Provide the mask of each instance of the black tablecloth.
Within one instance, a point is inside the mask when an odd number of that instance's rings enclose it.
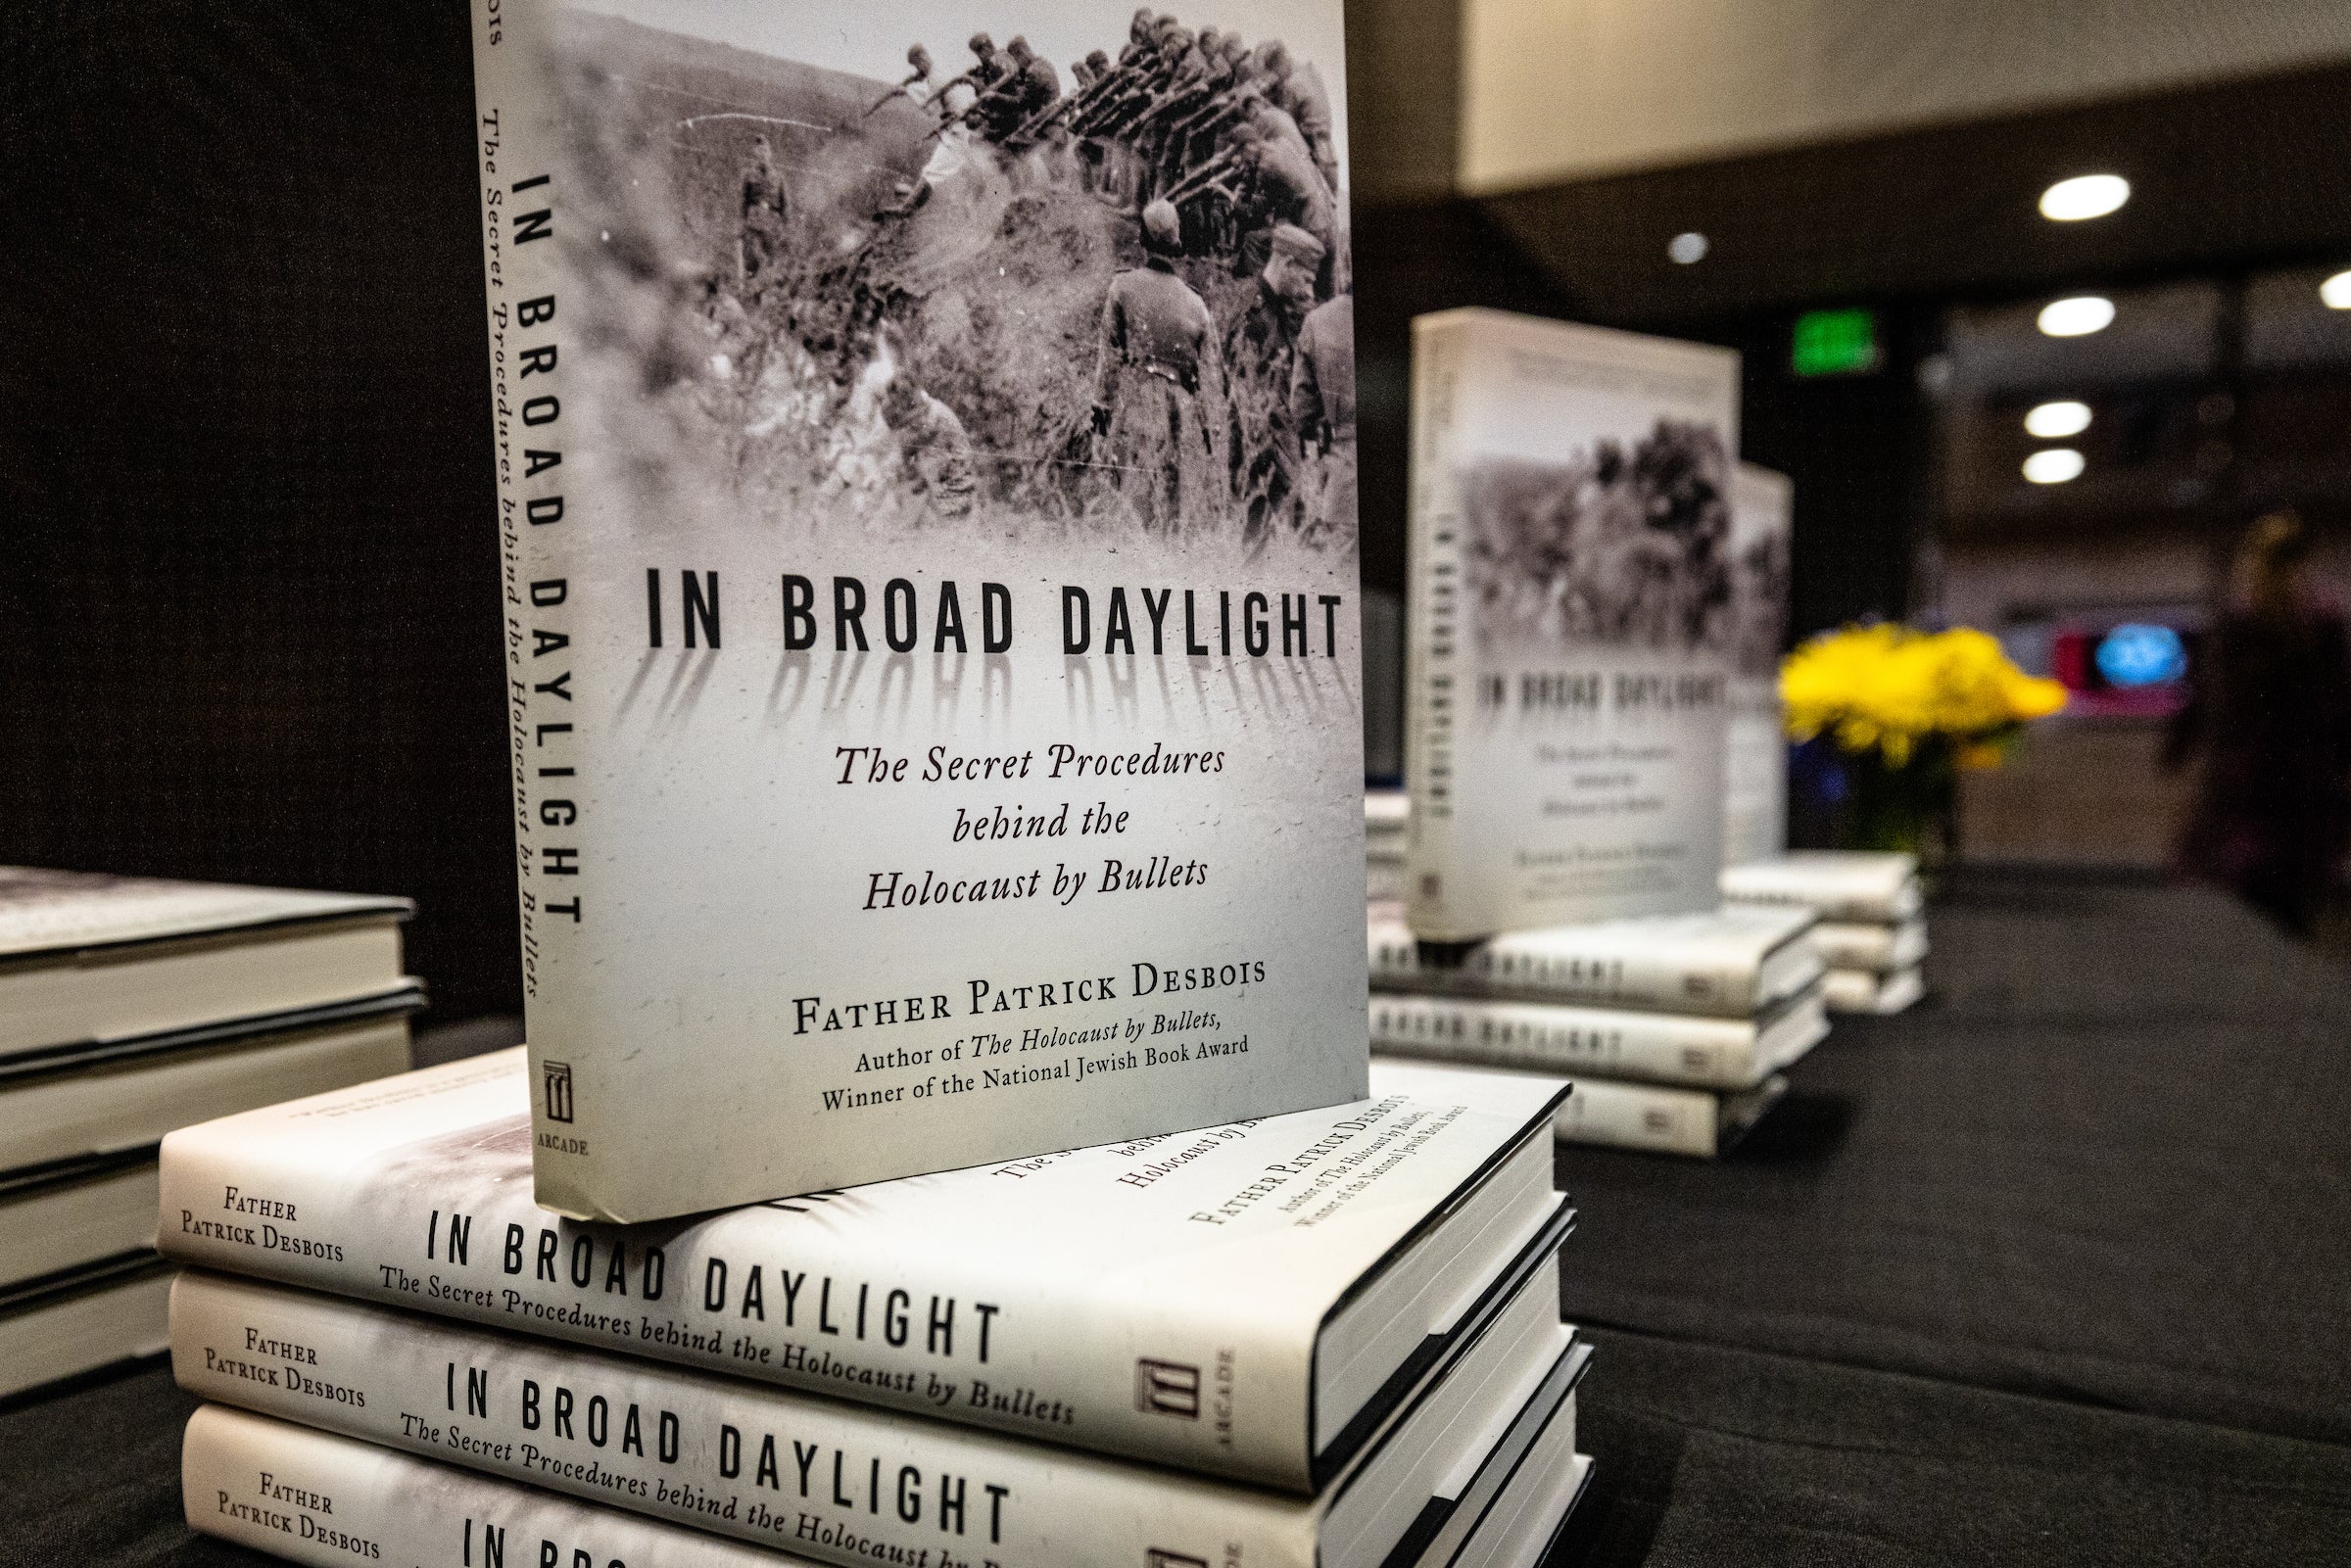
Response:
[[[2351,1559],[2351,1449],[1975,1389],[1945,1382],[1600,1330],[1578,1440],[1600,1458],[1593,1487],[1559,1560],[1672,1568],[1753,1568],[1780,1564],[1975,1565],[1995,1568],[2055,1564],[2154,1568],[2172,1564],[2340,1564]]]
[[[1795,1070],[1793,1093],[1734,1157],[1713,1165],[1589,1149],[1562,1149],[1559,1167],[1583,1215],[1563,1263],[1570,1318],[2301,1437],[2351,1442],[2351,974],[2279,937],[2230,900],[2202,890],[1981,872],[1954,878],[1931,910],[1930,1002],[1894,1020],[1838,1018],[1830,1039]]]
[[[2351,980],[2214,895],[2156,886],[1978,872],[1953,878],[1932,910],[1931,1004],[1893,1021],[1841,1019],[1831,1040],[1797,1069],[1797,1091],[1733,1158],[1711,1164],[1569,1148],[1559,1164],[1584,1216],[1564,1258],[1564,1301],[1601,1350],[1580,1396],[1583,1443],[1601,1468],[1559,1560],[1611,1564],[2351,1562]],[[0,1411],[0,1480],[16,1516],[0,1537],[0,1568],[261,1564],[261,1557],[189,1536],[177,1518],[176,1443],[190,1403],[152,1366]]]

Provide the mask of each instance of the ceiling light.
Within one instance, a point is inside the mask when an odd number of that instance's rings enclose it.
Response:
[[[2047,188],[2039,199],[2039,210],[2045,218],[2055,221],[2076,221],[2108,215],[2123,207],[2131,194],[2130,182],[2120,176],[2109,173],[2094,173],[2061,180]]]
[[[2351,309],[2351,270],[2344,270],[2327,277],[2320,286],[2320,296],[2323,303],[2331,309]]]
[[[2092,419],[2092,412],[2087,404],[2077,401],[2054,401],[2041,404],[2029,410],[2025,416],[2024,425],[2029,435],[2040,439],[2062,439],[2078,435],[2088,427]]]
[[[2041,485],[2062,484],[2078,478],[2084,471],[2086,464],[2083,454],[2078,451],[2068,448],[2053,448],[2036,451],[2026,458],[2022,466],[2023,476],[2032,483]]]
[[[1668,243],[1667,252],[1669,260],[1678,264],[1688,265],[1696,263],[1704,258],[1709,248],[1709,242],[1703,234],[1692,230],[1675,235]]]
[[[2039,329],[2044,334],[2054,337],[2078,337],[2095,333],[2109,325],[2115,316],[2115,307],[2109,299],[2095,295],[2072,297],[2057,300],[2044,307],[2038,316]]]

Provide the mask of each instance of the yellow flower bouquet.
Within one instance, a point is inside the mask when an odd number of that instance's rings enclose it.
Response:
[[[2020,671],[1992,637],[1969,627],[1930,634],[1894,623],[1846,628],[1808,640],[1783,660],[1780,684],[1789,735],[1799,743],[1825,737],[1841,754],[1840,787],[1847,839],[1858,847],[1931,849],[1930,835],[1939,826],[1948,848],[1956,768],[1994,766],[2024,722],[2059,711],[2066,698],[2061,685]]]

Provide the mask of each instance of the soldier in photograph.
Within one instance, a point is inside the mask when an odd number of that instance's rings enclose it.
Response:
[[[765,283],[781,261],[791,202],[781,173],[776,169],[770,138],[761,133],[752,139],[750,158],[743,169],[741,187],[739,261],[741,277],[746,291]]]
[[[1292,387],[1297,342],[1305,318],[1315,306],[1314,281],[1323,258],[1323,245],[1305,230],[1285,223],[1272,230],[1268,261],[1256,280],[1247,306],[1234,316],[1224,334],[1222,356],[1226,380],[1227,459],[1232,498],[1242,516],[1244,536],[1254,540],[1277,526],[1296,522],[1296,496],[1302,454],[1292,411]]]
[[[1235,166],[1243,181],[1236,209],[1243,242],[1236,259],[1245,266],[1262,264],[1266,233],[1285,222],[1309,231],[1323,245],[1325,253],[1317,290],[1319,298],[1332,293],[1331,258],[1338,241],[1335,199],[1310,157],[1252,121],[1237,127],[1233,134]]]
[[[948,405],[915,384],[912,377],[900,370],[883,388],[880,411],[898,444],[900,473],[908,490],[945,520],[967,517],[973,509],[978,488],[972,444],[963,423]]]
[[[1182,250],[1177,212],[1166,201],[1153,201],[1140,214],[1145,265],[1117,273],[1108,288],[1101,315],[1092,412],[1094,461],[1105,476],[1107,492],[1145,528],[1174,530],[1185,515],[1214,516],[1221,508],[1225,479],[1207,410],[1218,374],[1214,322],[1206,304],[1175,271]]]
[[[925,46],[918,41],[908,48],[905,58],[910,69],[908,73],[866,110],[863,118],[869,118],[894,98],[905,97],[913,104],[920,105],[928,101],[933,89],[930,78],[935,68],[933,60]]]
[[[1329,95],[1318,70],[1309,62],[1296,62],[1279,41],[1270,41],[1258,52],[1261,74],[1268,84],[1269,96],[1291,117],[1307,140],[1313,163],[1328,187],[1336,189],[1338,170],[1333,115]]]
[[[1356,538],[1357,503],[1354,334],[1351,295],[1342,295],[1315,308],[1301,326],[1292,372],[1291,416],[1309,458],[1310,482],[1305,499],[1305,535],[1316,540]]]

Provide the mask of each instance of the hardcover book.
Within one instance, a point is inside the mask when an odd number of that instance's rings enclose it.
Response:
[[[1750,1020],[1786,1004],[1819,981],[1824,964],[1808,937],[1816,918],[1807,910],[1765,906],[1726,906],[1710,914],[1624,919],[1514,933],[1475,944],[1447,963],[1431,961],[1396,905],[1367,909],[1367,939],[1371,984],[1376,990],[1425,992],[1586,1005]]]
[[[1743,461],[1734,468],[1729,549],[1733,619],[1730,713],[1725,759],[1724,865],[1777,856],[1786,848],[1788,757],[1778,668],[1790,617],[1793,509],[1792,484],[1784,475]]]
[[[151,1253],[113,1258],[0,1290],[0,1401],[35,1387],[164,1350],[167,1342],[167,1307],[174,1270]]]
[[[1813,940],[1829,970],[1854,970],[1880,974],[1919,966],[1928,952],[1927,925],[1922,917],[1895,924],[1823,922],[1813,928]]]
[[[1560,1144],[1591,1145],[1703,1159],[1714,1159],[1733,1149],[1787,1093],[1788,1079],[1775,1073],[1750,1089],[1729,1092],[1590,1076],[1578,1077],[1556,1117],[1555,1131]],[[1490,1069],[1463,1068],[1463,1071],[1486,1071]]]
[[[67,1159],[0,1173],[0,1291],[124,1255],[153,1252],[156,1237],[159,1180],[155,1150],[147,1147],[107,1155]]]
[[[191,1271],[173,1289],[170,1311],[174,1377],[196,1395],[836,1563],[921,1562],[930,1551],[1042,1568],[1101,1568],[1102,1564],[1223,1560],[1300,1568],[1378,1568],[1416,1532],[1442,1523],[1462,1482],[1485,1468],[1530,1400],[1564,1401],[1584,1355],[1559,1314],[1559,1270],[1548,1257],[1524,1269],[1506,1300],[1484,1315],[1343,1472],[1312,1497],[1295,1497],[759,1385],[587,1352],[305,1292]]]
[[[1363,851],[1352,329],[1339,0],[1266,0],[1244,34],[1089,0],[1024,14],[1028,34],[992,40],[1002,10],[982,0],[875,0],[853,7],[474,0],[474,44],[525,1006],[535,1077],[537,1196],[560,1213],[634,1221],[1348,1101],[1365,1092],[1348,884]]]
[[[314,1568],[346,1568],[355,1558],[441,1568],[525,1568],[532,1564],[622,1563],[644,1568],[804,1568],[807,1556],[734,1540],[219,1404],[206,1404],[191,1415],[182,1446],[183,1509],[190,1529]],[[1547,1409],[1522,1436],[1523,1415],[1448,1514],[1448,1525],[1467,1514],[1463,1530],[1408,1541],[1383,1568],[1536,1568],[1587,1483],[1591,1460],[1575,1453],[1575,1396]],[[932,1564],[984,1560],[957,1552],[928,1558]],[[1149,1568],[1182,1568],[1161,1556]]]
[[[408,1015],[422,1006],[422,993],[412,982],[403,990],[258,1021],[183,1030],[125,1044],[24,1055],[0,1062],[0,1170],[10,1171],[154,1146],[172,1129],[272,1103],[289,1094],[312,1094],[405,1071],[409,1066]]]
[[[1817,850],[1797,850],[1763,860],[1724,868],[1719,884],[1725,899],[1737,904],[1762,904],[1810,909],[1829,922],[1892,924],[1911,920],[1923,911],[1924,898],[1915,856],[1902,852]]]
[[[1586,920],[1710,909],[1722,851],[1724,754],[1734,636],[1731,474],[1738,442],[1738,356],[1728,351],[1482,310],[1456,310],[1415,321],[1407,768],[1411,793],[1407,918],[1417,935],[1446,942]]]
[[[1563,1087],[1558,1080],[1474,1078],[1431,1065],[1380,1064],[1367,1102],[739,1209],[690,1222],[630,1227],[560,1221],[530,1202],[526,1067],[516,1050],[190,1128],[165,1140],[161,1246],[175,1256],[216,1267],[1087,1448],[1308,1491],[1335,1472],[1523,1257],[1557,1247],[1567,1218],[1554,1181],[1545,1128]]]
[[[1919,1002],[1925,995],[1922,967],[1913,965],[1886,973],[1863,970],[1833,969],[1824,975],[1823,991],[1828,1008],[1838,1013],[1891,1015],[1902,1012]]]
[[[1741,1019],[1460,997],[1373,992],[1367,1009],[1372,1049],[1415,1057],[1574,1076],[1623,1078],[1723,1090],[1747,1090],[1799,1058],[1828,1033],[1824,1000],[1817,984],[1754,1018]]]
[[[31,868],[0,867],[0,1060],[117,1046],[219,1022],[281,1014],[396,989],[403,985],[399,925],[413,909],[406,899],[206,883]]]

